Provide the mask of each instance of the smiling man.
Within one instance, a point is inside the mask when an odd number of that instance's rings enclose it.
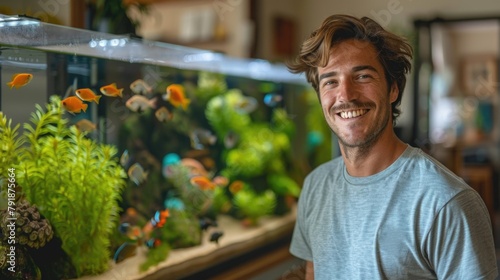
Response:
[[[306,260],[306,279],[494,279],[498,273],[491,225],[487,210],[480,196],[462,180],[424,152],[401,141],[394,132],[394,124],[400,113],[399,107],[408,74],[411,68],[412,48],[404,39],[385,30],[377,23],[366,17],[360,19],[346,15],[334,15],[327,18],[323,23],[303,44],[299,56],[287,65],[294,74],[304,72],[317,93],[327,123],[338,138],[342,156],[334,159],[318,167],[306,177],[299,201],[298,214],[290,250],[293,255]]]

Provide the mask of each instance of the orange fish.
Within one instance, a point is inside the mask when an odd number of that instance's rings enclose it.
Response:
[[[122,97],[123,88],[119,89],[117,88],[116,83],[114,83],[107,85],[103,86],[100,88],[100,92],[104,95],[112,97]]]
[[[164,99],[169,101],[173,106],[177,107],[182,106],[182,107],[185,111],[190,103],[190,99],[185,98],[184,89],[181,85],[177,84],[171,84],[173,85],[169,85],[166,89],[166,94],[164,98]]]
[[[235,194],[241,190],[244,186],[244,182],[240,180],[236,180],[230,184],[229,189],[231,193]]]
[[[99,95],[96,95],[91,89],[87,88],[83,88],[81,89],[77,89],[75,93],[81,100],[86,101],[93,101],[97,104],[99,104],[99,99],[103,96]]]
[[[83,103],[83,101],[77,97],[75,96],[71,96],[61,101],[62,106],[68,111],[71,113],[79,113],[83,110],[85,112],[88,106],[87,104]]]
[[[14,86],[16,89],[21,87],[24,86],[30,82],[33,77],[33,75],[28,73],[20,73],[13,75],[12,80],[6,84],[12,89]]]
[[[210,179],[205,176],[195,176],[190,179],[190,183],[195,186],[197,186],[202,190],[214,190],[216,186],[217,185],[210,180]]]

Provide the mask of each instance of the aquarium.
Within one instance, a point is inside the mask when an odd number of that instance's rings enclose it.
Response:
[[[149,41],[127,35],[113,35],[49,24],[29,18],[0,15],[0,144],[0,166],[2,237],[0,263],[3,277],[15,279],[45,279],[111,277],[131,276],[134,280],[201,255],[228,255],[227,246],[249,242],[246,247],[266,246],[265,238],[290,232],[293,225],[295,204],[305,175],[314,167],[331,158],[331,137],[315,95],[302,76],[289,74],[285,66],[262,60],[233,58],[214,52]]]

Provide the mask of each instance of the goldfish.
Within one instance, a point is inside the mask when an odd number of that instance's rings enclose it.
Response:
[[[173,85],[169,85],[166,89],[166,94],[164,97],[164,99],[170,102],[174,107],[178,107],[180,106],[185,110],[186,110],[191,101],[189,100],[191,99],[186,98],[184,93],[184,89],[181,85],[177,84],[171,84]]]
[[[156,106],[156,98],[151,100],[143,96],[139,95],[134,95],[126,101],[126,107],[130,109],[131,111],[136,112],[140,112],[144,111],[149,108],[155,108]]]
[[[122,97],[123,88],[119,89],[117,88],[116,83],[114,83],[107,85],[103,86],[100,88],[100,92],[104,95],[112,97]]]
[[[140,184],[146,180],[148,174],[139,163],[135,163],[128,169],[128,173],[127,171],[129,177],[135,184],[139,186]]]
[[[97,127],[95,123],[94,123],[89,120],[85,119],[82,119],[75,123],[75,125],[79,131],[84,132],[91,132],[95,130],[96,130]]]
[[[62,106],[69,112],[73,114],[75,113],[79,113],[83,110],[85,113],[88,106],[87,104],[83,103],[83,101],[77,97],[75,96],[70,96],[61,101]]]
[[[173,114],[165,107],[163,105],[160,109],[156,110],[155,115],[157,119],[161,122],[165,122],[172,119],[173,118]]]
[[[130,88],[135,94],[139,94],[143,95],[148,94],[152,92],[152,88],[143,80],[142,79],[138,79],[136,80],[130,84]]]
[[[26,85],[32,80],[33,76],[32,74],[26,73],[20,73],[13,75],[12,80],[6,84],[12,89],[14,87],[17,89]]]
[[[75,93],[81,100],[86,101],[93,101],[97,104],[99,104],[99,100],[101,97],[101,95],[96,95],[93,90],[92,90],[89,88],[83,88],[75,90]]]
[[[197,186],[202,190],[214,190],[216,186],[216,184],[211,181],[208,177],[204,176],[195,176],[190,179],[190,183],[195,186]]]
[[[264,96],[263,101],[267,106],[272,107],[274,107],[279,104],[278,103],[282,101],[283,99],[282,95],[277,94],[273,93],[269,93]]]

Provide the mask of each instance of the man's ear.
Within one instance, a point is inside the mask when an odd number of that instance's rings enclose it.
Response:
[[[399,95],[399,89],[396,82],[393,82],[393,83],[390,90],[390,94],[389,99],[390,97],[390,102],[391,104],[395,102],[397,99]]]

